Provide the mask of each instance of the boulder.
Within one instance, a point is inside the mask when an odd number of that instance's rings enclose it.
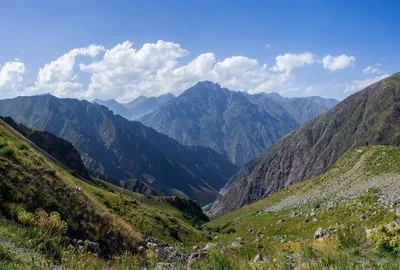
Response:
[[[202,251],[207,251],[211,249],[216,247],[217,245],[217,244],[209,242],[208,242],[204,248],[203,247]]]
[[[176,248],[170,246],[166,246],[164,247],[160,247],[155,250],[158,260],[162,262],[168,262],[168,263],[181,261],[182,256],[176,249]]]
[[[204,251],[200,252],[196,252],[189,255],[187,260],[188,264],[189,267],[193,265],[199,258],[203,258],[204,257],[208,254],[207,251]]]
[[[317,229],[314,234],[314,239],[322,238],[324,235],[323,227],[322,229],[321,227]]]
[[[263,262],[267,261],[267,257],[263,255],[260,253],[258,253],[253,260],[253,263],[262,262]]]

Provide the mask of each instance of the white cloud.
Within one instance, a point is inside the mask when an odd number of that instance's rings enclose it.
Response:
[[[105,49],[101,46],[95,45],[91,45],[84,48],[80,48],[74,49],[55,60],[47,64],[42,68],[40,68],[37,80],[39,84],[48,84],[62,82],[72,79],[73,69],[75,64],[75,60],[78,55],[94,57]]]
[[[4,91],[18,91],[21,87],[21,85],[23,81],[23,76],[26,70],[25,65],[25,64],[21,62],[17,59],[14,60],[16,61],[7,62],[1,67],[0,65],[0,89]]]
[[[268,42],[265,46],[265,48],[269,49],[270,48],[271,48],[270,42],[269,44]]]
[[[83,72],[91,73],[91,82],[84,96],[89,99],[96,97],[101,98],[116,98],[122,101],[127,101],[141,94],[152,96],[171,92],[178,95],[185,89],[202,80],[211,80],[233,90],[245,90],[253,92],[279,90],[290,76],[279,74],[270,74],[266,64],[259,63],[258,59],[253,59],[243,56],[234,56],[218,61],[213,53],[205,53],[198,56],[186,64],[179,65],[178,60],[188,55],[188,52],[176,43],[160,41],[153,43],[144,44],[142,48],[136,50],[131,42],[127,41],[106,51],[104,57],[98,61],[87,65],[81,64],[80,67]],[[300,63],[295,63],[294,67],[301,67]]]
[[[343,54],[339,56],[335,56],[327,55],[322,59],[323,67],[332,71],[338,70],[345,69],[349,67],[353,67],[356,60],[357,59],[353,56],[348,56]]]
[[[145,43],[141,49],[137,50],[133,47],[133,43],[128,41],[118,45],[111,49],[107,50],[104,56],[100,61],[92,63],[88,65],[81,64],[80,69],[85,72],[92,73],[91,81],[86,94],[88,97],[97,96],[108,96],[110,91],[120,97],[123,91],[131,90],[136,91],[135,88],[139,82],[153,77],[155,73],[159,70],[174,68],[178,64],[176,60],[188,54],[186,50],[182,49],[179,44],[159,40],[157,43]]]
[[[378,63],[372,66],[369,66],[363,69],[362,72],[366,74],[371,74],[378,73],[380,72],[380,68],[381,64]]]
[[[100,98],[105,99],[114,98],[120,101],[129,101],[139,95],[154,96],[170,92],[176,95],[200,81],[208,79],[232,90],[245,91],[252,93],[277,91],[281,93],[294,92],[319,92],[314,88],[297,87],[293,84],[294,78],[292,70],[316,63],[323,63],[325,68],[335,70],[354,64],[355,58],[344,55],[333,57],[329,55],[324,57],[322,61],[310,52],[295,54],[288,53],[279,55],[275,58],[276,62],[272,68],[256,59],[240,55],[219,59],[211,52],[204,53],[197,56],[188,56],[189,52],[176,43],[159,40],[154,43],[147,43],[140,47],[135,48],[134,43],[127,41],[107,49],[100,45],[91,45],[87,47],[74,49],[43,66],[39,71],[36,81],[30,86],[25,88],[24,94],[34,94],[47,92],[60,97],[73,97],[89,99]],[[12,81],[14,85],[21,85],[25,66],[15,59],[15,67],[11,68],[10,64],[4,65],[0,80],[0,86]],[[80,64],[76,63],[77,57],[85,57]],[[14,74],[12,79],[8,79],[10,74]],[[348,88],[356,87],[355,83]],[[87,83],[84,78],[90,79]]]
[[[283,55],[280,55],[276,57],[276,66],[274,66],[272,70],[274,71],[278,71],[280,72],[285,71],[290,73],[292,69],[302,67],[307,64],[311,64],[316,62],[315,56],[312,53],[308,52],[304,52],[306,53],[297,54],[293,54],[287,53]]]
[[[362,80],[355,80],[348,84],[345,89],[345,93],[350,92],[354,92],[360,90],[361,90],[372,84],[385,78],[389,77],[389,74],[384,74],[384,75],[373,77],[375,78],[370,78]]]
[[[104,50],[103,46],[93,44],[87,47],[77,48],[72,50],[53,61],[44,65],[44,67],[39,69],[37,80],[33,86],[27,88],[26,91],[29,94],[48,92],[61,97],[81,97],[78,93],[82,93],[84,88],[81,83],[75,82],[77,78],[76,74],[74,74],[74,69],[76,57],[81,56],[87,56],[91,58],[95,57]]]

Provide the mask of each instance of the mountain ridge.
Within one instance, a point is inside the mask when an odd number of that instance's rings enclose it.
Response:
[[[328,169],[351,148],[357,146],[382,144],[389,145],[400,145],[400,129],[398,128],[400,120],[400,72],[369,86],[363,90],[350,96],[326,113],[287,134],[269,149],[246,165],[236,174],[231,178],[225,187],[226,193],[213,207],[211,211],[217,215],[222,215],[237,209],[242,206],[256,201],[285,187],[319,175]]]
[[[33,97],[22,97],[0,101],[0,114],[13,117],[17,121],[37,129],[45,130],[63,138],[71,143],[78,149],[87,168],[97,177],[108,179],[113,183],[120,184],[118,180],[136,178],[147,183],[153,188],[167,195],[189,196],[191,198],[203,203],[213,201],[218,195],[218,191],[232,174],[237,170],[236,166],[212,150],[208,150],[208,158],[217,164],[213,165],[209,161],[196,157],[196,151],[202,151],[180,145],[178,142],[147,127],[138,122],[132,122],[118,115],[114,115],[111,111],[104,106],[74,99],[61,99],[51,96],[35,96]],[[206,156],[203,152],[202,157]]]
[[[269,147],[282,136],[302,123],[329,109],[311,101],[297,109],[288,110],[291,106],[289,101],[285,102],[270,98],[267,94],[259,94],[251,95],[244,92],[232,91],[217,84],[209,81],[202,81],[191,87],[167,104],[157,110],[142,117],[140,121],[146,125],[155,129],[159,132],[167,135],[186,145],[200,145],[208,147],[226,156],[235,164],[243,165]],[[309,108],[312,103],[316,108],[300,113],[305,108]],[[303,100],[301,97],[293,100]],[[283,99],[279,94],[274,93]]]

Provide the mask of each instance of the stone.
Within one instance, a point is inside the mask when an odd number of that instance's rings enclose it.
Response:
[[[267,259],[267,257],[260,253],[258,253],[253,260],[253,263],[261,262],[265,262]]]
[[[324,233],[323,228],[321,228],[321,227],[317,229],[314,234],[314,239],[317,239],[323,237]]]
[[[156,253],[159,261],[164,262],[176,262],[180,260],[182,256],[178,252],[175,247],[169,246],[163,246],[165,247],[160,247],[155,250]]]
[[[255,239],[253,242],[253,243],[257,243],[257,242],[261,241],[261,239],[265,236],[261,234],[256,234]]]
[[[282,219],[278,221],[277,224],[277,225],[282,223],[286,220],[284,219]]]
[[[243,248],[243,245],[237,242],[234,242],[232,243],[227,246],[227,248],[232,249],[238,249]]]
[[[200,249],[200,247],[196,245],[197,246],[193,246],[192,250],[194,250],[195,251]]]
[[[155,270],[168,270],[172,269],[170,270],[176,269],[174,264],[172,263],[158,262],[156,265]]]
[[[188,260],[188,265],[189,267],[193,265],[195,262],[196,261],[200,258],[201,258],[205,257],[208,253],[205,251],[201,251],[203,252],[198,252],[190,254],[188,257],[187,262]]]
[[[242,242],[244,239],[242,237],[238,237],[235,239],[239,242]]]
[[[203,247],[202,251],[207,251],[211,249],[216,247],[217,245],[217,244],[209,242],[208,242],[204,248]]]

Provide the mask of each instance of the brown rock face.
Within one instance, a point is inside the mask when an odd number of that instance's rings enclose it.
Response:
[[[317,176],[326,171],[353,146],[374,145],[400,145],[400,72],[389,77],[374,84],[346,99],[328,112],[289,133],[261,155],[247,164],[234,176],[230,180],[225,187],[226,192],[225,196],[215,203],[211,211],[215,214],[220,216],[235,210],[242,206],[256,201],[274,192],[303,180]]]

